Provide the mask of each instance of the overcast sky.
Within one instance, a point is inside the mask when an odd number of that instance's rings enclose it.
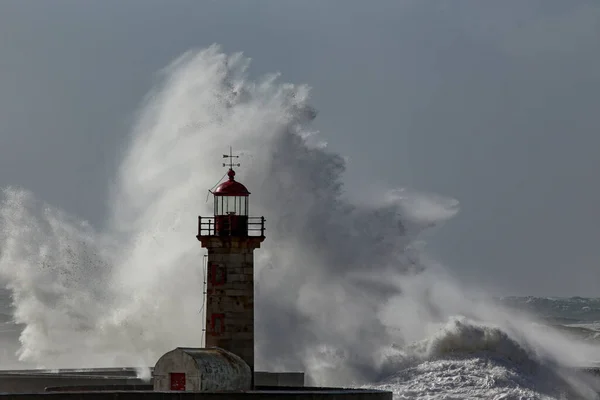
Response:
[[[363,198],[376,197],[380,187],[408,187],[454,197],[461,202],[461,213],[429,239],[431,252],[462,280],[475,282],[502,294],[563,295],[600,296],[600,2],[594,1],[535,0],[461,1],[401,1],[307,0],[297,1],[51,0],[42,1],[0,0],[0,186],[17,185],[30,189],[40,198],[100,226],[106,211],[106,192],[116,168],[119,153],[137,107],[154,82],[156,72],[186,50],[219,42],[227,53],[241,51],[253,59],[252,74],[281,72],[284,80],[313,86],[313,103],[320,112],[316,122],[333,149],[351,158],[346,178],[349,194]]]

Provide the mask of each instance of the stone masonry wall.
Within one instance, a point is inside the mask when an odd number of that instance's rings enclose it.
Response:
[[[254,258],[253,251],[260,246],[260,238],[212,237],[208,243],[202,245],[208,249],[207,274],[206,323],[206,347],[217,346],[238,355],[254,370]]]

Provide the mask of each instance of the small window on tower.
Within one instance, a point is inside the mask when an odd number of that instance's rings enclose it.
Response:
[[[214,336],[218,336],[222,335],[225,331],[225,318],[224,314],[212,314],[211,316],[212,334]]]
[[[223,265],[215,263],[211,263],[210,268],[210,272],[209,280],[211,284],[217,286],[226,284],[226,267]]]

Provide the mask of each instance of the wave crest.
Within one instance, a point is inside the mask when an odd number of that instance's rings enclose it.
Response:
[[[436,335],[432,338],[425,341],[422,345],[426,349],[425,353],[428,359],[447,356],[455,354],[478,354],[483,353],[488,355],[505,359],[517,364],[531,363],[532,361],[529,354],[518,342],[514,340],[504,331],[500,328],[495,326],[479,324],[475,323],[464,318],[454,318]]]
[[[462,317],[455,317],[431,336],[403,348],[397,348],[388,353],[382,366],[380,378],[376,386],[368,386],[388,389],[394,392],[397,398],[425,397],[434,399],[453,398],[470,398],[474,399],[505,398],[554,399],[560,398],[579,399],[597,399],[600,385],[594,377],[584,375],[575,370],[557,365],[535,350],[522,343],[501,327],[475,321]]]

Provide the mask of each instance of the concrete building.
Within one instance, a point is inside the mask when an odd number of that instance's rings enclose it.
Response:
[[[202,349],[192,348],[177,348],[161,356],[155,365],[153,373],[153,386],[155,391],[246,391],[251,389],[252,381],[252,373],[248,365],[239,357],[220,348],[206,348]]]
[[[206,325],[206,347],[219,347],[241,357],[254,373],[254,250],[259,248],[264,239],[265,221],[264,217],[249,217],[249,190],[235,179],[234,163],[230,163],[223,166],[229,166],[228,180],[222,183],[212,192],[214,199],[214,215],[210,217],[199,217],[198,233],[197,238],[207,250]],[[223,157],[235,158],[231,153]]]

